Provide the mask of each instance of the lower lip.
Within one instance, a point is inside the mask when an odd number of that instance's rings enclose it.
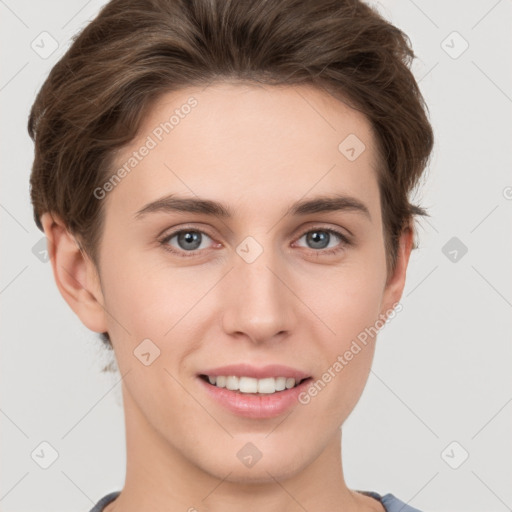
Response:
[[[308,378],[296,387],[271,394],[248,394],[217,387],[208,383],[199,376],[198,379],[208,395],[234,414],[250,418],[259,419],[276,417],[282,414],[294,405],[298,403],[298,397],[309,385],[312,379]]]

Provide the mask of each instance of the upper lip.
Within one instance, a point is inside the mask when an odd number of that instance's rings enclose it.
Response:
[[[261,367],[257,367],[244,363],[240,364],[235,364],[208,369],[200,372],[200,374],[210,376],[245,376],[260,379],[271,377],[280,377],[293,378],[297,381],[310,377],[310,375],[300,370],[288,366],[277,364],[268,365]]]

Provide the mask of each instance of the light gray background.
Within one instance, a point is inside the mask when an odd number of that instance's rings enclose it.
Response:
[[[436,147],[423,190],[416,197],[433,215],[419,223],[420,248],[412,253],[402,312],[382,331],[367,388],[344,430],[344,467],[349,487],[391,493],[425,511],[503,511],[512,509],[511,365],[511,215],[512,209],[511,142],[511,1],[391,0],[371,3],[409,35],[418,58],[413,67],[429,106],[436,137]],[[54,282],[50,264],[40,261],[32,251],[43,237],[33,221],[27,186],[34,150],[25,128],[29,109],[49,70],[69,46],[71,37],[95,16],[104,1],[55,1],[0,0],[2,62],[0,79],[2,176],[0,219],[2,227],[0,293],[2,320],[2,377],[1,426],[3,431],[0,501],[1,511],[87,511],[105,493],[122,488],[125,468],[124,427],[118,376],[99,373],[106,359],[96,335],[85,328],[63,300]],[[58,43],[57,50],[45,59],[33,50],[30,43],[43,45],[40,34],[46,30]],[[44,440],[54,446],[59,458],[47,469],[41,469],[37,455]],[[464,256],[459,247],[455,263],[453,247],[443,248],[454,236],[468,248]],[[460,464],[466,451],[470,456],[457,470],[450,467]],[[48,38],[44,48],[52,49]]]

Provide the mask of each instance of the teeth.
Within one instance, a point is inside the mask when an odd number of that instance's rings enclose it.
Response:
[[[240,377],[234,376],[208,376],[208,379],[211,384],[221,388],[226,388],[233,391],[239,391],[242,393],[252,393],[271,394],[281,390],[295,388],[296,382],[294,378],[279,377],[258,379],[244,376]]]
[[[226,389],[234,391],[238,389],[239,389],[239,378],[235,376],[227,376],[226,379]]]

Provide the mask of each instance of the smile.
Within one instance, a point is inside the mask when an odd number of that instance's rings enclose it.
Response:
[[[244,394],[272,394],[296,387],[307,379],[302,379],[297,382],[295,378],[287,377],[270,377],[259,379],[246,376],[214,376],[200,375],[202,379],[219,388],[225,388],[231,391],[237,391]]]

